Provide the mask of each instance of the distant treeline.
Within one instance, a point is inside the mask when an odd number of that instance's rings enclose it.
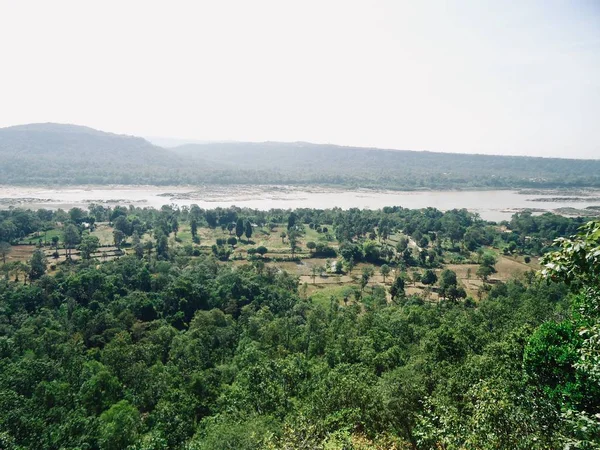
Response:
[[[424,189],[600,187],[600,160],[579,160],[502,156],[474,155],[371,149],[302,143],[223,143],[187,145],[171,149],[157,147],[140,138],[110,134],[83,127],[51,124],[39,124],[0,129],[0,178],[3,184],[32,185],[46,184],[61,185],[90,184],[143,184],[166,185],[189,184],[260,184],[325,185],[413,190]]]

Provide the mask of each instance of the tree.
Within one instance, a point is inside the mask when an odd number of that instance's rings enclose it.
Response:
[[[96,252],[99,246],[99,237],[92,235],[88,234],[83,237],[80,244],[78,248],[79,248],[82,259],[89,260],[92,253]]]
[[[192,238],[196,238],[197,236],[197,231],[198,223],[196,218],[194,217],[192,217],[190,221],[190,229],[192,237]]]
[[[168,259],[168,239],[166,235],[162,233],[158,233],[160,234],[156,237],[157,242],[156,246],[156,250],[157,256],[159,256],[165,259]]]
[[[72,248],[74,248],[80,243],[81,239],[80,233],[78,228],[74,224],[70,224],[65,227],[63,234],[63,241],[65,245],[66,257],[70,259],[71,257],[71,252]]]
[[[177,238],[177,234],[179,230],[179,225],[178,221],[176,217],[172,217],[174,218],[171,221],[171,228],[174,234],[175,238]]]
[[[257,246],[256,252],[262,256],[264,256],[268,251],[268,249],[264,246],[259,246],[258,248]]]
[[[316,276],[318,272],[318,270],[316,266],[312,266],[311,271],[311,276],[313,280],[313,286],[316,282]]]
[[[348,273],[352,273],[353,270],[355,266],[355,262],[353,257],[352,256],[346,261],[346,265]]]
[[[36,249],[33,254],[29,266],[29,274],[30,280],[36,280],[42,277],[46,272],[46,258],[44,252],[40,249]]]
[[[130,220],[127,220],[126,216],[121,215],[117,217],[113,223],[113,228],[116,230],[120,230],[124,235],[128,235],[131,234],[132,229]]]
[[[422,278],[422,274],[418,271],[416,270],[412,272],[412,274],[411,281],[413,282],[413,286],[416,285],[417,282],[421,282]]]
[[[312,252],[316,247],[316,246],[315,242],[311,241],[310,241],[306,243],[306,247]]]
[[[154,247],[154,245],[152,241],[148,240],[143,244],[144,250],[146,250],[148,255],[149,258]]]
[[[293,258],[297,249],[297,233],[293,230],[289,232],[289,234],[288,239],[291,251],[292,257]]]
[[[235,232],[236,235],[239,240],[244,233],[244,222],[242,218],[238,218],[236,225]]]
[[[421,282],[426,285],[432,285],[436,283],[438,278],[436,274],[431,270],[427,269],[423,274],[421,278]]]
[[[489,276],[496,272],[494,268],[490,266],[481,264],[483,265],[480,265],[476,272],[476,275],[484,281],[484,282],[488,280]]]
[[[297,216],[293,211],[289,216],[288,219],[287,229],[290,230],[294,228],[296,224]]]
[[[54,246],[57,252],[58,252],[58,246],[60,238],[56,235],[51,238],[52,243]]]
[[[399,253],[403,253],[408,247],[408,240],[404,237],[400,237],[396,245],[396,251]]]
[[[476,273],[477,276],[481,278],[484,282],[488,280],[488,277],[497,272],[494,266],[496,262],[496,257],[492,254],[486,253],[481,255],[479,259],[480,261],[480,265]]]
[[[598,448],[600,444],[600,421],[598,417],[600,393],[600,221],[590,221],[579,228],[578,234],[567,239],[559,238],[554,241],[557,251],[547,253],[540,261],[543,267],[539,275],[548,280],[564,282],[578,295],[574,299],[573,309],[575,314],[562,323],[547,322],[537,329],[527,345],[524,358],[525,368],[550,396],[557,399],[563,407],[562,421],[566,439],[573,448]]]
[[[115,246],[120,250],[123,242],[125,238],[125,234],[120,230],[116,229],[113,232],[113,238]]]
[[[383,278],[384,283],[384,285],[386,281],[386,277],[390,274],[391,270],[389,266],[387,264],[383,264],[380,269],[380,272]]]
[[[100,415],[98,430],[99,436],[98,441],[101,450],[117,450],[124,449],[135,442],[140,424],[139,411],[126,400],[122,400],[117,403],[113,404],[109,409]]]
[[[237,238],[232,236],[227,239],[227,244],[231,245],[233,247],[238,244]]]
[[[280,234],[281,240],[282,238],[282,243],[286,242],[285,241],[286,236],[287,236],[286,232],[282,231]]]
[[[244,232],[247,239],[248,240],[251,238],[253,231],[252,225],[250,221],[248,220],[246,220],[244,224]]]
[[[448,292],[452,287],[456,288],[458,283],[456,273],[450,269],[446,269],[441,272],[439,282],[440,289],[443,297],[447,296]]]
[[[6,264],[6,258],[11,251],[11,247],[9,243],[2,241],[4,242],[0,242],[0,257],[2,257],[3,264]]]
[[[361,292],[365,290],[364,289],[367,285],[374,272],[372,267],[364,267],[362,271],[360,280]]]
[[[390,294],[393,300],[396,300],[405,296],[405,281],[403,277],[399,276],[397,276],[392,284],[390,288]]]
[[[142,243],[141,242],[139,235],[137,231],[133,233],[132,238],[132,245],[134,249],[135,254],[138,259],[142,259],[144,252],[144,248]]]

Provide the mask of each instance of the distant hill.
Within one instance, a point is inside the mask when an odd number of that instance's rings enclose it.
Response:
[[[391,150],[305,143],[290,143],[266,142],[262,143],[224,143],[190,144],[173,148],[174,152],[193,161],[194,157],[223,168],[260,175],[264,179],[280,182],[343,184],[370,187],[383,187],[409,189],[422,188],[521,187],[600,186],[600,160],[576,160],[570,159],[461,154],[403,150]]]
[[[439,153],[403,150],[388,150],[305,143],[260,143],[222,142],[184,145],[168,149],[155,145],[140,137],[112,134],[82,126],[47,123],[16,126],[0,129],[0,184],[65,184],[272,184],[323,185],[399,189],[432,189],[580,187],[600,187],[600,160],[580,160]]]
[[[168,174],[173,170],[185,167],[185,163],[177,156],[160,147],[153,145],[142,138],[108,133],[81,126],[46,123],[16,126],[0,129],[0,179],[2,183],[16,183],[20,184],[51,183],[57,184],[98,183],[167,182]]]

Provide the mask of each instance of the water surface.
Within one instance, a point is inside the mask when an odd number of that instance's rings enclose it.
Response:
[[[148,206],[158,208],[165,204],[187,205],[196,204],[203,208],[227,207],[232,205],[265,210],[273,208],[293,209],[298,208],[362,208],[375,209],[387,206],[401,206],[407,208],[434,207],[444,211],[455,208],[465,208],[480,215],[483,219],[497,221],[509,219],[514,212],[524,209],[533,209],[539,213],[566,207],[581,209],[591,206],[600,206],[600,191],[587,191],[583,192],[541,191],[521,192],[513,190],[453,191],[400,191],[281,186],[178,186],[174,187],[154,186],[94,186],[72,187],[28,187],[0,186],[0,208],[6,209],[12,206],[53,209],[79,207],[85,208],[92,203],[100,203],[108,206],[123,205]]]

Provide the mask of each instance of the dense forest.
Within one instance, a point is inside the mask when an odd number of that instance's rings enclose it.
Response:
[[[197,207],[127,208],[92,205],[88,211],[0,210],[0,239],[5,256],[32,240],[37,246],[27,264],[4,262],[4,278],[0,283],[0,449],[516,449],[597,448],[600,444],[600,315],[600,223],[551,215],[516,214],[510,222],[491,224],[464,210],[409,209],[260,211],[235,208],[204,210]],[[364,267],[350,296],[321,299],[283,265],[319,259],[337,260],[335,271],[352,273],[354,264]],[[541,258],[539,273],[531,270],[503,281],[491,279],[495,256]],[[484,294],[475,298],[464,291],[451,269],[477,260]],[[97,230],[104,222],[110,225],[119,257],[108,259],[99,256]],[[408,271],[417,270],[439,292],[438,300],[410,293]],[[392,268],[390,283],[369,283],[368,265]],[[257,244],[271,233],[282,248],[258,250]],[[72,254],[56,264],[46,260],[45,251]]]
[[[35,185],[40,184],[70,185],[77,184],[143,184],[166,185],[191,184],[259,184],[330,185],[350,187],[405,189],[588,187],[600,187],[600,161],[521,157],[474,155],[374,149],[303,143],[218,143],[185,145],[171,149],[158,147],[141,138],[111,134],[80,126],[52,124],[33,124],[0,129],[0,180],[5,184]]]

